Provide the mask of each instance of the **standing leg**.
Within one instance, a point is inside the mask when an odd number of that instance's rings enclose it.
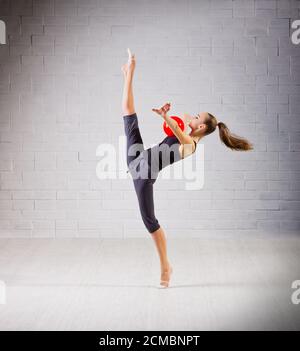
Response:
[[[168,260],[167,253],[167,247],[166,238],[163,230],[161,226],[159,229],[152,233],[151,234],[156,246],[160,260],[161,270],[161,280],[165,283],[161,285],[168,285],[167,283],[169,282],[171,273],[171,266]]]
[[[155,215],[153,189],[153,183],[143,179],[135,179],[134,184],[136,192],[138,199],[140,212],[144,223],[148,231],[151,235],[154,241],[159,257],[160,261],[161,273],[161,285],[168,286],[172,269],[168,259],[166,238],[164,232],[159,223]]]

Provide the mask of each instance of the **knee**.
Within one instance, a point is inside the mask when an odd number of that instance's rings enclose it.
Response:
[[[129,117],[135,114],[135,110],[131,108],[128,106],[124,107],[122,109],[123,116],[128,117]]]
[[[161,228],[159,224],[158,225],[154,227],[149,230],[148,230],[151,235],[155,235]]]
[[[160,229],[160,225],[157,219],[155,218],[154,218],[150,221],[145,221],[143,218],[144,222],[144,223],[149,233],[149,234],[153,234]]]
[[[145,209],[141,209],[141,214],[142,220],[148,232],[151,234],[158,230],[160,227],[160,225],[158,221],[153,212]]]

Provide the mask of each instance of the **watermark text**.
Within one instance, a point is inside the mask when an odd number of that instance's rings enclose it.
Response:
[[[2,45],[6,44],[6,25],[4,21],[0,20],[0,46],[2,43]]]
[[[292,33],[291,37],[291,40],[293,44],[298,45],[300,42],[300,20],[294,20],[291,25],[291,28],[296,30]]]
[[[300,280],[296,280],[292,282],[292,284],[291,288],[294,290],[291,296],[292,303],[296,305],[300,304]]]

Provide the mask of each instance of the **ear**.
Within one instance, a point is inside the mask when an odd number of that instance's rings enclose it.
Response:
[[[204,129],[205,128],[205,124],[200,124],[197,129],[200,130]]]

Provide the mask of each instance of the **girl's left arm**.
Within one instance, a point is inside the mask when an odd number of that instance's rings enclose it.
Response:
[[[181,144],[194,144],[193,139],[187,134],[183,131],[181,129],[178,125],[176,121],[168,116],[166,112],[164,115],[162,115],[163,118],[166,122],[176,137],[180,143]]]
[[[180,143],[181,144],[185,145],[186,144],[190,144],[194,145],[193,139],[187,134],[183,131],[181,130],[176,121],[169,117],[167,113],[169,111],[171,103],[168,103],[159,109],[151,109],[158,114],[163,117],[167,124],[170,128]]]

